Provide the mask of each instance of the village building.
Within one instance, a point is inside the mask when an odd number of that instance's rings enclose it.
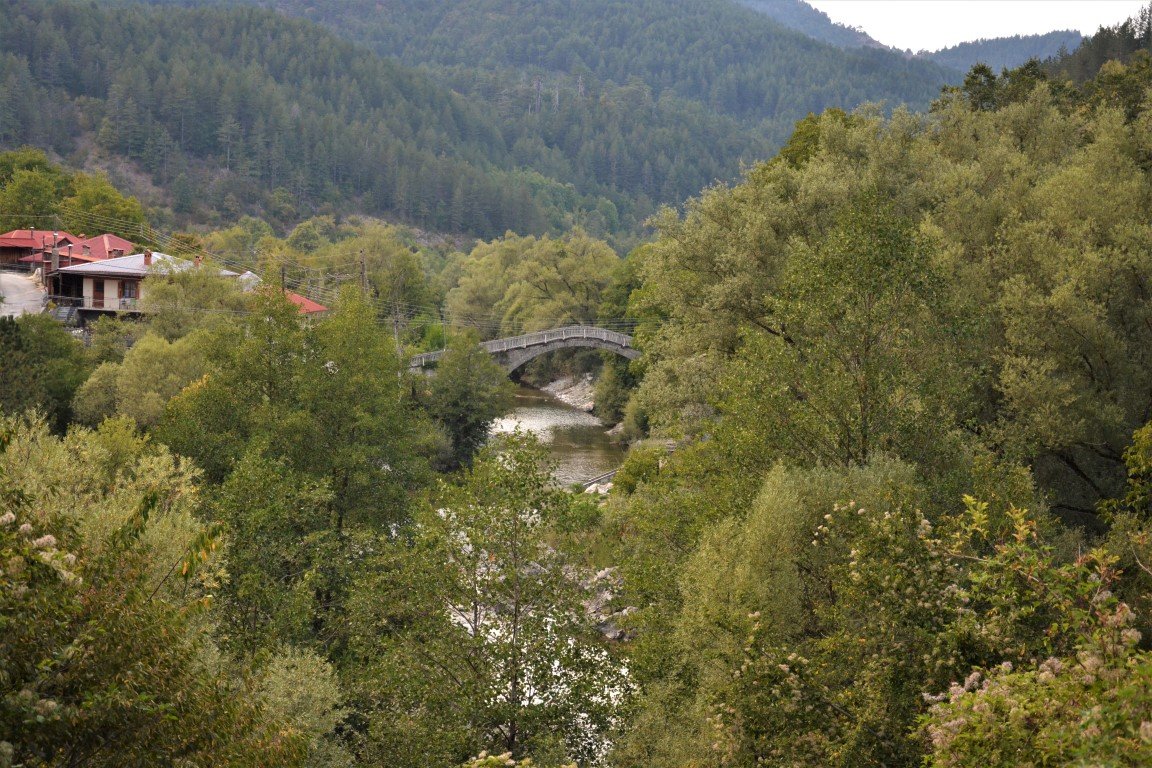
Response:
[[[170,274],[200,267],[200,258],[193,261],[178,258],[167,254],[146,252],[63,267],[50,275],[52,282],[52,297],[57,305],[77,308],[81,322],[101,313],[137,313],[144,294],[145,278],[151,274]],[[219,270],[221,276],[238,277],[237,273],[229,270]]]
[[[52,300],[62,311],[56,315],[65,322],[83,324],[104,313],[140,314],[148,276],[171,274],[201,267],[200,257],[192,261],[157,252],[145,251],[139,254],[97,259],[93,256],[117,252],[122,245],[130,243],[114,236],[101,236],[108,239],[89,252],[81,251],[77,263],[61,267],[49,273]],[[312,317],[323,316],[330,308],[295,293],[285,292],[286,299],[298,307],[302,314]],[[220,269],[218,275],[238,279],[247,291],[259,285],[261,279],[249,272],[242,275],[227,269]]]
[[[19,268],[29,270],[35,268],[26,259],[40,253],[51,250],[54,246],[64,248],[80,241],[82,239],[63,231],[27,229],[19,229],[0,234],[0,268]]]
[[[19,262],[27,264],[38,274],[45,289],[50,289],[52,284],[52,276],[59,268],[121,257],[131,253],[136,248],[132,242],[113,234],[105,234],[94,237],[82,239],[62,246],[58,245],[20,258]]]

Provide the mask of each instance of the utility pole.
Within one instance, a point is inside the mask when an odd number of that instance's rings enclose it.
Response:
[[[394,275],[393,284],[393,328],[394,336],[398,357],[403,360],[403,351],[400,339],[400,333],[401,313],[400,300],[403,294],[404,282],[403,274]]]
[[[280,268],[280,285],[282,294],[286,294],[286,266],[282,264]]]
[[[360,268],[360,278],[362,298],[367,299],[367,288],[368,288],[366,272],[366,263],[363,250],[361,250],[359,254]]]

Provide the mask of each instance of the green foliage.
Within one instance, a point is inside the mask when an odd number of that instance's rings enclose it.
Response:
[[[295,306],[274,291],[264,291],[255,297],[251,314],[245,316],[240,339],[231,327],[220,328],[209,360],[216,370],[190,386],[169,403],[167,414],[157,430],[159,438],[183,454],[193,457],[215,482],[220,482],[251,443],[266,446],[269,455],[316,479],[328,483],[333,494],[329,507],[337,531],[348,519],[382,524],[406,519],[409,490],[423,482],[422,460],[413,453],[417,420],[402,397],[400,365],[392,345],[375,324],[372,310],[352,293],[346,294],[330,316],[306,325]]]
[[[539,446],[518,436],[484,449],[458,487],[445,486],[436,505],[420,518],[411,546],[387,552],[360,582],[353,616],[357,631],[356,647],[370,673],[362,694],[371,698],[379,717],[374,720],[369,754],[374,762],[404,762],[424,753],[426,764],[452,766],[483,749],[507,750],[516,760],[529,754],[545,764],[576,759],[583,765],[597,760],[627,687],[617,664],[595,640],[577,579],[544,538],[555,521],[567,520],[568,494],[553,488]]]
[[[60,201],[61,213],[61,225],[67,230],[79,233],[89,231],[96,221],[101,231],[116,234],[129,240],[139,242],[142,238],[144,219],[143,207],[136,198],[124,196],[102,175],[90,176],[78,173],[71,181],[72,194]]]
[[[303,764],[311,768],[345,768],[353,765],[352,758],[334,739],[334,731],[348,712],[341,707],[343,696],[335,671],[332,666],[316,654],[287,647],[276,654],[264,669],[259,686],[260,700],[269,712],[288,723],[308,741],[308,755]]]
[[[90,369],[81,344],[56,322],[44,315],[24,315],[18,318],[0,317],[0,412],[16,416],[30,409],[38,409],[46,416],[55,430],[63,432],[70,420],[73,395],[88,375]]]
[[[1150,670],[1148,654],[1137,649],[1142,634],[1133,627],[1135,613],[1111,591],[1121,575],[1108,553],[1095,550],[1071,564],[1053,564],[1050,551],[1033,543],[1034,532],[1021,515],[1014,540],[996,545],[995,553],[975,569],[973,604],[989,617],[990,641],[1009,621],[1027,631],[1027,641],[1044,636],[1045,644],[1007,655],[1016,657],[996,667],[984,667],[939,696],[923,722],[933,750],[925,763],[935,766],[1050,764],[1079,764],[1140,765],[1148,759],[1150,741],[1146,719]]]
[[[321,576],[326,561],[337,548],[332,536],[333,520],[329,510],[332,495],[326,486],[253,449],[243,456],[212,499],[213,518],[221,522],[230,540],[228,555],[229,578],[223,585],[221,606],[226,628],[223,639],[225,646],[251,654],[283,642],[307,643],[311,635],[311,621],[316,612],[316,582]]]
[[[613,478],[613,490],[626,494],[632,494],[641,483],[654,479],[658,475],[662,461],[667,452],[662,446],[637,444],[632,446],[627,455],[623,464]]]
[[[50,161],[44,151],[30,146],[25,146],[15,150],[0,153],[0,187],[7,186],[13,179],[17,171],[29,171],[44,175],[51,179],[55,189],[59,194],[68,188],[68,177],[57,165]]]
[[[0,228],[5,230],[18,228],[48,230],[56,228],[68,230],[74,234],[89,233],[95,224],[103,232],[111,232],[135,241],[141,240],[141,226],[144,222],[143,208],[137,199],[121,195],[103,175],[69,174],[47,158],[43,151],[28,146],[15,151],[0,153],[0,208],[5,212],[0,218]]]
[[[1102,26],[1077,49],[1065,51],[1046,65],[1055,76],[1081,83],[1091,80],[1101,72],[1103,66],[1110,62],[1126,63],[1132,57],[1148,51],[1152,42],[1152,9],[1144,7],[1127,20],[1113,26]]]
[[[734,766],[794,762],[821,765],[920,765],[925,745],[915,727],[930,707],[926,698],[948,689],[951,681],[967,677],[967,687],[951,682],[953,694],[972,689],[972,671],[1036,665],[1038,658],[1065,658],[1081,647],[1084,628],[1098,620],[1121,631],[1131,619],[1126,617],[1119,625],[1105,617],[1131,614],[1111,612],[1107,588],[1116,575],[1112,557],[1102,552],[1070,562],[1039,531],[1052,528],[1044,516],[1035,516],[1009,505],[1005,514],[1007,527],[993,523],[992,508],[969,497],[964,514],[942,518],[934,524],[915,507],[927,497],[910,466],[881,460],[865,468],[796,471],[777,466],[746,517],[721,521],[708,531],[682,570],[683,604],[661,639],[670,645],[632,660],[644,686],[644,705],[618,755],[623,765],[679,765],[697,754],[697,744],[710,744],[704,757],[711,763]],[[972,731],[974,742],[1022,758],[1009,750],[1008,739]],[[948,731],[960,727],[955,712],[932,713],[934,727]],[[938,765],[977,765],[985,753],[939,761]]]
[[[1101,504],[1102,512],[1112,519],[1123,513],[1128,513],[1142,520],[1149,520],[1152,516],[1152,422],[1140,428],[1134,433],[1132,443],[1123,453],[1128,475],[1127,493],[1121,498],[1105,500]]]
[[[727,437],[768,447],[773,455],[804,464],[865,464],[879,451],[929,463],[948,430],[963,419],[965,382],[959,365],[962,328],[952,317],[928,247],[908,225],[869,197],[856,203],[815,249],[795,247],[771,297],[765,297],[764,333],[753,336],[729,370],[721,408],[747,428],[759,430],[755,436],[726,433]]]
[[[5,450],[0,456],[5,512],[0,518],[0,605],[0,736],[10,761],[18,765],[55,765],[78,760],[90,765],[162,764],[182,759],[236,765],[299,765],[305,746],[301,737],[254,703],[237,696],[237,684],[212,666],[203,655],[204,640],[195,629],[195,619],[205,583],[197,578],[178,591],[164,582],[200,538],[197,524],[188,517],[189,478],[174,467],[165,453],[130,452],[100,470],[122,478],[115,486],[95,473],[100,464],[84,460],[102,453],[108,439],[77,432],[64,440],[50,437],[43,425],[7,420],[0,424]]]
[[[9,182],[0,189],[0,209],[4,209],[4,214],[0,221],[0,228],[6,230],[20,228],[37,228],[44,229],[51,225],[52,216],[56,211],[58,204],[57,191],[51,175],[42,171],[17,169]]]
[[[568,324],[595,323],[605,293],[620,262],[611,248],[578,229],[560,239],[515,236],[511,233],[500,239],[478,245],[461,264],[462,272],[457,285],[447,295],[446,305],[450,321],[464,326],[478,325],[484,336],[489,338],[546,329]]]
[[[162,419],[168,402],[188,385],[201,378],[206,373],[208,335],[199,331],[170,343],[156,334],[147,334],[129,350],[121,363],[103,362],[77,391],[73,403],[76,418],[79,422],[95,426],[106,417],[118,414],[130,416],[141,428],[152,428]]]
[[[150,331],[171,343],[199,328],[222,327],[226,329],[234,327],[232,321],[235,315],[247,309],[248,298],[235,278],[222,276],[216,270],[201,268],[168,273],[156,273],[148,277],[140,299],[140,308],[147,313],[146,321]]]
[[[112,315],[103,315],[87,325],[89,339],[87,354],[90,362],[96,365],[106,362],[121,363],[128,350],[143,333],[143,328],[139,323],[128,321]]]
[[[427,381],[427,393],[424,398],[430,415],[447,432],[451,445],[451,452],[446,469],[453,469],[469,464],[472,457],[487,439],[489,429],[493,421],[510,410],[514,388],[503,369],[479,345],[479,338],[473,333],[463,333],[453,338],[431,377]]]

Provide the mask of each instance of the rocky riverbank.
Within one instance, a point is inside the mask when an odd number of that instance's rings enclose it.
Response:
[[[585,412],[592,412],[594,405],[594,380],[591,373],[578,377],[564,377],[540,388],[566,404]]]

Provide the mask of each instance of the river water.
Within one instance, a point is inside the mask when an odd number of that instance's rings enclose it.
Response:
[[[535,434],[548,449],[557,465],[553,474],[558,483],[565,485],[586,481],[619,467],[623,460],[625,450],[611,443],[605,433],[606,428],[596,417],[568,405],[545,392],[519,384],[515,396],[514,410],[494,423],[491,429],[492,434],[507,433],[517,428]]]

